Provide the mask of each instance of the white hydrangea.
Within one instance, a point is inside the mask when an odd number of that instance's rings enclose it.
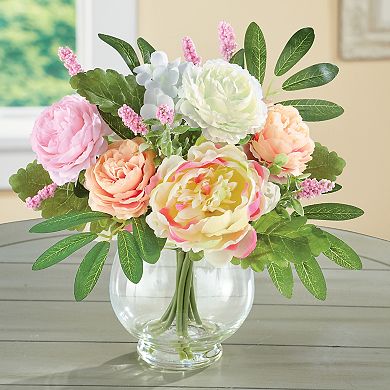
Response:
[[[176,106],[177,111],[185,116],[186,120],[192,125],[201,127],[206,138],[214,142],[225,142],[234,144],[249,134],[253,134],[264,125],[267,114],[267,108],[263,100],[262,88],[259,82],[245,70],[239,66],[222,60],[209,60],[202,66],[194,66],[189,64],[184,71],[182,78],[182,85],[179,91],[180,99]]]
[[[185,67],[186,63],[181,63],[179,58],[170,63],[168,60],[167,54],[161,51],[157,51],[151,54],[151,63],[142,65],[134,68],[134,72],[136,75],[136,80],[138,84],[144,86],[146,90],[144,97],[144,104],[141,109],[140,113],[143,118],[148,119],[156,117],[157,107],[162,104],[167,104],[169,107],[174,108],[178,93],[178,86],[181,81],[181,75]]]

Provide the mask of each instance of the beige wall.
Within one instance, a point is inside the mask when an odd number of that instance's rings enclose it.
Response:
[[[305,26],[313,26],[317,36],[314,45],[308,54],[288,75],[303,67],[318,62],[334,62],[340,66],[340,74],[334,82],[321,88],[282,95],[280,98],[307,97],[323,98],[337,102],[345,108],[345,114],[341,117],[330,121],[310,124],[313,138],[335,150],[347,160],[347,166],[339,182],[344,186],[343,190],[335,194],[324,196],[323,201],[330,201],[352,203],[366,210],[365,217],[349,222],[342,222],[332,225],[339,227],[383,238],[390,239],[389,207],[390,197],[389,163],[390,159],[390,122],[389,118],[390,104],[390,61],[342,61],[338,55],[338,0],[293,0],[276,1],[252,0],[239,1],[225,0],[199,0],[195,1],[171,0],[167,2],[158,2],[154,0],[140,0],[139,21],[140,34],[158,48],[167,51],[172,59],[181,55],[180,41],[183,35],[190,35],[196,43],[199,53],[205,58],[218,57],[218,46],[216,32],[217,23],[223,19],[229,21],[234,27],[239,41],[242,42],[246,26],[253,20],[261,26],[266,37],[269,55],[269,62],[265,85],[269,82],[276,59],[288,38],[298,29]],[[16,219],[25,217],[21,203],[7,199],[5,212],[3,199],[1,213],[2,219]]]

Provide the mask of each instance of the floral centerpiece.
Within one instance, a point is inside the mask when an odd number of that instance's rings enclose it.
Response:
[[[279,88],[274,89],[275,80],[284,75],[308,52],[314,41],[313,28],[302,28],[288,40],[273,69],[274,77],[264,91],[267,50],[262,31],[256,23],[251,23],[246,31],[243,48],[238,48],[232,26],[222,21],[218,30],[222,58],[202,61],[190,37],[182,38],[184,60],[170,61],[164,52],[155,50],[143,37],[137,40],[140,58],[129,43],[111,36],[100,34],[100,38],[119,52],[129,68],[129,75],[123,75],[114,70],[95,69],[84,71],[70,48],[59,48],[59,56],[71,75],[70,84],[76,92],[45,109],[36,122],[31,135],[31,145],[38,159],[11,176],[10,185],[28,207],[40,211],[45,220],[30,228],[32,233],[47,233],[68,230],[76,231],[46,250],[33,265],[34,270],[44,269],[62,261],[84,246],[91,244],[76,274],[74,293],[76,300],[83,300],[93,289],[100,275],[113,241],[117,247],[116,273],[112,279],[111,297],[118,317],[127,329],[140,338],[139,352],[146,361],[157,366],[182,369],[207,365],[221,355],[220,342],[237,330],[248,313],[253,300],[252,271],[267,272],[280,293],[290,299],[293,289],[293,268],[308,291],[320,300],[326,299],[326,283],[316,258],[321,254],[344,268],[361,269],[361,261],[352,248],[332,234],[308,222],[312,220],[345,220],[362,216],[362,210],[350,205],[324,202],[304,205],[306,201],[342,189],[336,181],[346,164],[342,158],[311,138],[308,122],[329,120],[343,114],[343,109],[335,103],[317,99],[281,100],[278,96],[283,92],[319,87],[332,81],[338,73],[338,67],[329,63],[319,63],[301,70],[285,79]],[[175,255],[173,280],[167,282],[166,309],[156,291],[167,274],[163,259],[167,250]],[[226,308],[224,315],[210,303],[216,296]],[[225,312],[237,310],[237,318],[229,323]],[[149,313],[140,314],[130,305],[137,305]],[[161,272],[152,280],[153,267]],[[240,298],[229,305],[228,297]],[[217,318],[226,318],[225,326]],[[205,280],[213,281],[201,288]]]

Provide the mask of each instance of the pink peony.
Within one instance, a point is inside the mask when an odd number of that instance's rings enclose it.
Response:
[[[269,164],[273,163],[276,157],[281,154],[287,156],[287,160],[282,167],[282,171],[279,176],[286,176],[288,173],[296,176],[302,174],[306,167],[306,163],[312,159],[311,155],[314,150],[314,141],[310,138],[308,126],[302,120],[297,109],[291,106],[285,106],[278,104],[269,108],[267,119],[265,124],[261,131],[256,133],[250,144],[250,150],[256,158]]]
[[[80,172],[96,162],[96,157],[107,149],[107,143],[103,137],[111,133],[110,129],[100,116],[95,105],[90,104],[83,98],[77,95],[66,96],[58,102],[44,110],[35,123],[31,137],[32,150],[37,154],[37,159],[49,173],[52,180],[59,185],[76,180]]]
[[[126,220],[132,217],[137,217],[145,213],[149,204],[150,178],[154,175],[155,171],[154,159],[155,155],[153,151],[149,150],[141,152],[138,147],[145,142],[142,138],[138,137],[131,140],[125,140],[117,141],[109,145],[108,150],[100,156],[95,165],[87,169],[85,176],[85,186],[90,191],[89,198],[89,205],[92,210],[105,212],[118,218]]]

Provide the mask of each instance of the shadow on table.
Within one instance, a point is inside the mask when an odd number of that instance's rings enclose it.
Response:
[[[15,382],[12,384],[49,385],[56,385],[55,389],[59,389],[61,385],[65,386],[70,385],[99,385],[103,387],[106,385],[127,386],[129,385],[142,387],[146,386],[150,387],[170,384],[200,373],[203,369],[186,372],[166,371],[161,371],[151,368],[139,359],[137,352],[133,352],[119,356],[106,362],[99,366],[85,368],[30,378]]]

